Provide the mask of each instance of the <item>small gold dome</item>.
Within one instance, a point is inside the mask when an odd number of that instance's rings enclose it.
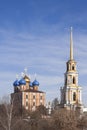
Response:
[[[26,82],[30,82],[30,78],[26,75],[25,74],[24,78]]]

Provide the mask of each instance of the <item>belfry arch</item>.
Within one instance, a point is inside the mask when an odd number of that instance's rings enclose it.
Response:
[[[76,101],[76,92],[73,92],[73,101]]]
[[[73,84],[76,84],[76,79],[77,78],[73,77]]]

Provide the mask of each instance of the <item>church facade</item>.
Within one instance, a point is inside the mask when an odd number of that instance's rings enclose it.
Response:
[[[60,103],[61,107],[64,107],[68,109],[74,109],[78,107],[81,108],[82,106],[82,90],[81,86],[78,85],[78,75],[77,66],[76,66],[77,64],[75,60],[74,61],[73,50],[73,42],[72,33],[72,29],[71,27],[70,38],[70,57],[66,64],[66,71],[64,75],[64,85],[65,86],[61,87],[60,92],[61,90],[61,99]]]
[[[22,109],[23,108],[29,111],[35,111],[37,107],[41,105],[45,106],[45,92],[39,90],[39,82],[35,79],[32,83],[28,75],[26,74],[24,74],[20,80],[16,79],[13,84],[14,88],[14,93],[11,94],[11,97],[15,105],[16,105]]]

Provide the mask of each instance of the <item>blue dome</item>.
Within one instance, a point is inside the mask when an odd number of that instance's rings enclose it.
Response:
[[[26,85],[26,81],[22,78],[19,82],[20,85]]]
[[[33,87],[33,83],[31,81],[29,85],[31,87]]]
[[[39,82],[35,79],[32,84],[34,85],[32,86],[39,86]]]
[[[14,87],[19,86],[19,81],[17,79],[15,82],[14,80],[13,86],[16,86]]]

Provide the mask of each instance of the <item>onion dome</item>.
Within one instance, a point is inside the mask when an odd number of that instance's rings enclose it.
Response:
[[[34,85],[32,86],[39,86],[39,82],[35,79],[32,84]]]
[[[31,87],[33,87],[33,83],[31,81],[29,85]]]
[[[25,79],[22,78],[19,82],[20,85],[26,85],[26,83]]]
[[[13,86],[15,87],[19,86],[19,81],[17,79],[15,82],[14,80]]]

